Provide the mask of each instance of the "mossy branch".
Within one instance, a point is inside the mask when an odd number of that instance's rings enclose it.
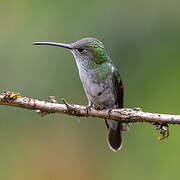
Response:
[[[54,97],[50,97],[50,102],[41,101],[39,100],[27,97],[21,97],[20,94],[16,94],[12,92],[6,91],[8,92],[1,93],[0,96],[0,105],[13,106],[26,109],[34,110],[38,110],[43,113],[47,114],[54,113],[58,113],[71,115],[81,117],[85,116],[86,117],[91,117],[106,118],[110,119],[129,123],[144,122],[145,122],[162,125],[175,124],[180,124],[180,115],[174,115],[166,114],[154,113],[144,112],[139,108],[130,108],[116,109],[112,109],[110,112],[107,108],[107,110],[97,110],[93,108],[91,108],[88,112],[86,106],[77,105],[73,104],[69,104],[63,99],[64,104],[58,104]]]

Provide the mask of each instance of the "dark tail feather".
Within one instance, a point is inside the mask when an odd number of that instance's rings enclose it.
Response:
[[[122,126],[121,123],[116,121],[112,120],[105,119],[105,120],[107,127],[107,139],[109,147],[114,151],[117,151],[121,149],[122,145],[121,127]]]

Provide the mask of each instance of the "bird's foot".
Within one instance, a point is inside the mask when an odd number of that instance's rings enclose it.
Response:
[[[87,113],[86,117],[88,117],[89,112],[91,112],[91,110],[93,107],[93,105],[87,105],[86,108],[86,113]]]
[[[36,110],[36,111],[41,117],[45,117],[47,115],[52,113],[49,113],[45,111],[40,110]],[[55,96],[49,96],[50,103],[53,103],[57,104],[57,102]]]
[[[163,140],[168,138],[169,136],[169,128],[168,124],[162,124],[154,123],[155,127],[154,129],[156,130],[160,130],[160,134],[163,136],[159,136],[158,139],[159,140]]]
[[[101,105],[95,105],[91,103],[89,103],[91,104],[86,106],[87,117],[92,108],[94,108],[96,110],[101,110],[105,109],[105,107]]]
[[[110,120],[111,118],[111,113],[113,109],[114,108],[110,108],[109,110],[108,108],[108,114]]]
[[[102,105],[94,105],[94,109],[98,110],[102,110],[106,108]]]

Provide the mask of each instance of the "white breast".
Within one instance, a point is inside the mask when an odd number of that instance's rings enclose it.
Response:
[[[93,76],[95,76],[95,72],[93,72],[90,70],[86,70],[82,68],[78,68],[79,70],[80,79],[81,79],[85,92],[89,101],[96,105],[102,105],[105,107],[112,107],[115,103],[114,91],[113,91],[112,87],[113,87],[112,83],[112,79],[110,75],[106,80],[104,80],[101,82],[100,83],[98,82],[96,77]]]

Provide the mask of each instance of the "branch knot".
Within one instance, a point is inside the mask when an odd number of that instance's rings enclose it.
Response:
[[[75,115],[80,117],[83,116],[80,111],[80,110],[76,108],[73,104],[69,104],[63,97],[62,100],[64,104],[65,104],[68,111],[67,114],[70,115]]]

